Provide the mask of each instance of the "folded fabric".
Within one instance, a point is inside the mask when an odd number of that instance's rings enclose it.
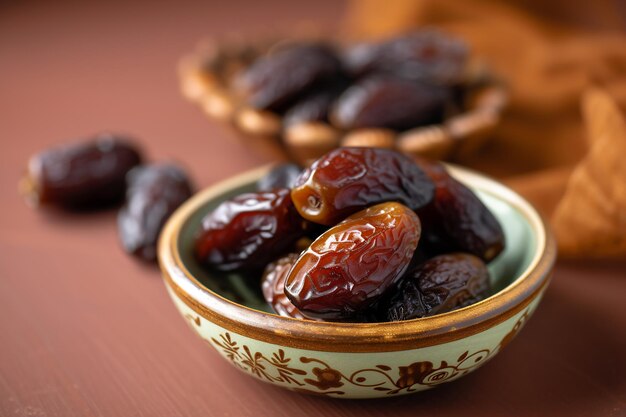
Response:
[[[591,142],[588,154],[577,166],[569,178],[564,194],[558,203],[551,219],[562,255],[581,257],[609,257],[626,258],[626,164],[624,160],[626,153],[626,123],[614,102],[604,91],[591,89],[584,96],[583,106],[588,129],[588,137]]]

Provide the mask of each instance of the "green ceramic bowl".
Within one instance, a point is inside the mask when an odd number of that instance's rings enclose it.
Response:
[[[518,195],[503,185],[474,172],[450,165],[451,174],[474,190],[500,221],[505,231],[506,250],[489,265],[495,294],[479,303],[445,314],[402,322],[386,323],[338,323],[306,321],[282,317],[272,313],[261,294],[260,285],[240,275],[217,276],[202,268],[192,257],[193,239],[203,216],[224,200],[255,188],[255,181],[269,171],[267,167],[248,172],[204,190],[193,197],[172,216],[163,230],[159,245],[159,259],[166,286],[175,305],[194,331],[237,369],[266,382],[296,391],[342,398],[373,398],[417,392],[458,378],[476,369],[496,355],[519,331],[536,308],[547,286],[556,254],[554,242],[544,222],[533,208]]]

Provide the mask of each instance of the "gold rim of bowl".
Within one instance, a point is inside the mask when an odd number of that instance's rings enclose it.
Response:
[[[171,217],[162,231],[158,246],[159,263],[166,284],[180,300],[202,317],[226,329],[253,339],[278,345],[311,350],[339,352],[373,352],[398,351],[436,345],[464,338],[478,333],[510,318],[530,304],[547,286],[556,256],[555,242],[545,222],[532,206],[520,196],[500,183],[467,169],[448,165],[451,174],[462,181],[505,202],[518,212],[529,224],[536,239],[536,250],[527,268],[508,286],[486,299],[462,309],[430,317],[399,322],[381,323],[343,323],[308,321],[284,317],[250,308],[227,299],[205,287],[192,275],[182,261],[179,251],[180,231],[191,215],[211,200],[234,188],[250,183],[262,177],[271,167],[266,166],[244,173],[205,189],[194,196],[179,208]]]

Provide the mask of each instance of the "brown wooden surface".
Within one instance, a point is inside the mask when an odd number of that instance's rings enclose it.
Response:
[[[16,185],[28,155],[44,147],[106,128],[138,135],[153,159],[175,158],[187,164],[201,187],[268,161],[235,140],[232,134],[205,120],[200,111],[180,98],[175,73],[175,60],[203,36],[237,30],[253,33],[273,27],[285,27],[305,19],[332,25],[340,20],[343,3],[320,0],[304,4],[284,0],[246,3],[233,0],[214,4],[207,2],[165,4],[113,2],[52,2],[0,4],[0,190],[2,194],[0,226],[0,416],[356,416],[501,415],[626,416],[626,263],[560,263],[544,301],[517,340],[483,368],[456,382],[417,395],[374,401],[341,401],[295,394],[258,382],[232,368],[188,329],[170,302],[156,269],[141,265],[124,255],[118,246],[114,212],[74,215],[28,210],[16,194]]]

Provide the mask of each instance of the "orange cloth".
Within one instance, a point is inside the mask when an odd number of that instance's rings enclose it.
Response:
[[[617,158],[624,156],[626,132],[620,132],[619,123],[608,123],[610,133],[597,133],[604,120],[623,118],[618,109],[626,110],[626,4],[617,0],[602,0],[578,3],[562,0],[546,2],[538,0],[522,0],[503,2],[488,0],[391,0],[384,2],[369,0],[353,0],[346,22],[349,37],[358,39],[384,37],[422,26],[435,26],[465,39],[475,55],[481,57],[509,85],[510,101],[494,137],[484,148],[459,162],[500,178],[531,200],[545,216],[551,217],[556,230],[562,254],[577,257],[626,257],[625,236],[626,200],[623,195],[626,178]],[[600,223],[585,232],[585,216],[602,216]],[[601,243],[591,254],[585,242]],[[586,91],[585,118],[581,116],[582,97]],[[610,210],[601,210],[602,199],[609,199]],[[592,232],[606,234],[598,239],[589,240]],[[601,86],[606,93],[592,86]]]

